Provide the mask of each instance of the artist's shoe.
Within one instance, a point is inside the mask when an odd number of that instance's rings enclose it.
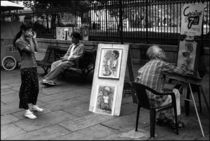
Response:
[[[31,110],[26,110],[24,116],[30,119],[36,119],[37,117],[32,113],[34,112],[29,111]]]
[[[32,108],[32,110],[40,112],[43,112],[44,110],[44,109],[37,106],[38,105],[33,105]]]

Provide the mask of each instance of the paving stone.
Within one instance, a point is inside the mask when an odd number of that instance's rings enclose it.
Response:
[[[65,88],[58,86],[54,86],[56,87],[44,87],[40,89],[41,92],[46,95],[59,94],[67,91],[71,92],[71,93],[75,91],[73,88],[63,89]]]
[[[103,126],[99,125],[94,125],[96,126],[93,126],[83,129],[77,131],[67,135],[61,136],[57,138],[54,139],[56,140],[97,140],[101,138],[104,138],[113,134],[118,133],[118,132]]]
[[[72,99],[62,100],[64,101],[59,100],[55,100],[48,102],[49,103],[45,106],[46,108],[52,110],[50,111],[54,111],[62,109],[62,110],[66,108],[69,108],[80,105],[81,104],[85,103],[86,102],[82,102],[74,98],[70,98]]]
[[[91,114],[93,113],[89,111],[89,103],[83,103],[85,104],[81,104],[78,106],[68,107],[63,109],[63,111],[67,112],[79,117],[84,116]]]
[[[15,101],[19,100],[19,96],[18,93],[14,92],[15,93],[6,94],[8,95],[3,95],[1,96],[1,100],[8,104]]]
[[[90,95],[86,94],[87,95],[84,95],[80,97],[75,97],[74,99],[79,101],[83,103],[86,102],[88,102],[89,104],[90,100]]]
[[[19,104],[19,101],[15,101],[9,104],[3,105],[1,108],[1,115],[4,115],[12,113],[19,111],[20,111],[22,110],[18,108]]]
[[[111,128],[120,130],[121,131],[127,131],[133,129],[135,127],[136,117],[136,113],[128,115],[127,115],[120,117],[104,122],[101,123],[101,124]],[[147,121],[148,119],[148,116],[147,119],[144,120],[142,120],[143,119],[139,117],[139,126],[143,128],[143,127],[148,126],[148,122],[146,122],[145,121],[145,120]],[[143,121],[145,122],[143,123],[142,123]]]
[[[120,134],[120,137],[124,137],[136,140],[138,139],[139,140],[146,140],[150,138],[150,132],[142,129],[140,129],[137,131],[134,130],[136,129],[132,129],[132,130],[124,132]]]
[[[111,119],[115,117],[109,116],[96,114],[92,114],[90,115],[84,116],[76,119],[74,120],[65,121],[60,123],[59,124],[72,131],[74,131],[85,128],[92,126],[97,124]]]
[[[125,137],[121,137],[120,134],[112,134],[112,135],[102,138],[98,139],[99,140],[133,140],[131,138]]]
[[[46,88],[42,89],[42,93],[46,95],[49,95],[62,93],[61,89],[56,89],[55,87],[53,88]]]
[[[19,91],[20,89],[20,87],[12,87],[11,89],[15,91]]]
[[[27,132],[22,129],[18,127],[13,124],[7,124],[2,126],[1,127],[1,140],[5,140],[7,138],[12,136],[16,136],[23,133],[25,133]]]
[[[17,126],[24,129],[24,130],[29,131],[30,131],[42,128],[50,125],[59,123],[63,121],[70,120],[74,119],[75,117],[72,115],[68,113],[61,111],[55,111],[57,112],[53,112],[44,114],[39,114],[38,118],[34,120],[26,119],[26,118],[17,122],[13,123]]]
[[[37,104],[45,109],[44,113],[35,113],[39,118],[35,120],[26,119],[23,115],[24,111],[18,108],[19,103],[19,99],[15,100],[11,95],[19,92],[19,87],[21,82],[19,70],[15,70],[9,72],[3,71],[1,81],[1,97],[1,112],[2,118],[1,129],[1,139],[15,139],[16,135],[21,140],[37,139],[54,140],[85,139],[110,140],[137,140],[139,139],[127,138],[123,135],[128,133],[135,128],[137,105],[133,104],[131,96],[127,95],[122,99],[121,114],[119,117],[106,116],[92,113],[88,111],[89,107],[89,100],[92,86],[91,83],[82,83],[71,80],[68,83],[62,80],[58,82],[58,86],[49,88],[44,88],[40,84],[40,91]],[[202,100],[203,111],[200,116],[206,137],[203,138],[198,124],[193,105],[190,105],[190,114],[188,117],[184,116],[182,118],[186,124],[185,128],[179,130],[181,134],[176,135],[173,130],[167,127],[156,126],[156,130],[155,131],[157,136],[153,140],[209,140],[209,113],[205,107],[204,103]],[[149,120],[149,111],[141,108],[139,120],[139,130],[150,131]],[[205,93],[209,99],[209,78],[205,76],[204,89]],[[196,102],[197,100],[197,96],[195,96]],[[41,81],[42,77],[39,78]]]
[[[8,124],[15,121],[18,121],[19,119],[12,115],[3,115],[5,116],[1,116],[1,125]]]
[[[7,139],[12,140],[46,140],[53,139],[57,137],[65,135],[71,133],[71,131],[69,131],[58,125],[52,125],[54,126],[50,126],[40,129],[30,132],[18,135],[19,136],[15,136],[7,138]]]
[[[121,109],[120,116],[122,116],[126,115],[131,114],[137,111],[137,104],[130,103],[132,104],[125,104],[121,105]]]
[[[6,103],[2,101],[1,102],[1,107],[6,106]]]
[[[82,94],[75,93],[71,93],[64,91],[66,92],[59,93],[58,95],[58,93],[50,95],[42,95],[44,96],[40,97],[40,100],[47,102],[55,100],[61,100],[62,101],[63,100],[70,99],[70,98],[82,96]]]
[[[17,93],[18,92],[11,89],[1,89],[1,96],[9,94]]]
[[[1,85],[1,90],[8,89],[11,87],[8,85]]]
[[[25,117],[24,117],[24,111],[19,111],[19,112],[11,113],[11,115],[13,115],[15,117],[19,119],[25,119]],[[46,114],[52,112],[52,111],[50,111],[49,109],[45,109],[45,107],[42,107],[42,108],[44,108],[44,111],[40,113],[39,112],[34,112],[39,117],[39,115]],[[40,106],[41,107],[41,106]]]
[[[133,103],[133,101],[132,96],[128,95],[130,96],[125,95],[127,96],[123,96],[122,101],[122,105],[125,104]]]

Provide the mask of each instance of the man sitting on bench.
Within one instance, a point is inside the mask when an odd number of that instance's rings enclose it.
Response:
[[[81,36],[78,32],[73,32],[71,35],[72,43],[68,49],[65,55],[59,60],[52,63],[50,72],[46,75],[42,81],[42,84],[50,86],[52,86],[56,85],[55,81],[54,81],[57,77],[60,74],[66,70],[64,69],[66,69],[73,66],[75,60],[80,58],[83,54],[84,50],[84,45],[79,42],[80,41],[82,37]]]

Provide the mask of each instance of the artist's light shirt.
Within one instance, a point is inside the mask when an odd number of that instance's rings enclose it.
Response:
[[[166,72],[178,72],[177,68],[173,65],[164,61],[158,59],[154,60],[156,59],[152,60],[151,60],[138,70],[138,75],[136,79],[136,82],[140,83],[149,87],[159,92],[163,92],[164,81],[163,74],[164,70]],[[154,106],[157,106],[161,104],[166,98],[166,96],[161,96],[155,95],[147,91],[148,97],[150,100],[150,104]]]
[[[81,57],[83,55],[84,49],[84,45],[80,43],[76,44],[71,44],[66,53],[64,56],[64,58],[68,59],[69,60],[74,60]]]
[[[70,60],[73,54],[73,52],[76,46],[77,45],[73,44],[70,50],[70,53],[68,57],[68,60]]]

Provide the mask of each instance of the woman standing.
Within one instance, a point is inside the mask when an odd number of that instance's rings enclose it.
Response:
[[[20,32],[16,35],[14,42],[14,46],[16,47],[20,54],[21,58],[21,65],[20,69],[21,75],[21,84],[19,94],[20,101],[19,104],[19,108],[21,108],[25,109],[25,113],[24,116],[30,119],[35,119],[37,118],[32,111],[33,110],[41,112],[44,110],[36,105],[36,104],[39,91],[39,86],[37,70],[37,66],[35,56],[35,51],[37,51],[37,44],[33,43],[35,37],[34,37],[32,29],[32,24],[28,23],[26,24],[22,24],[20,28]]]

